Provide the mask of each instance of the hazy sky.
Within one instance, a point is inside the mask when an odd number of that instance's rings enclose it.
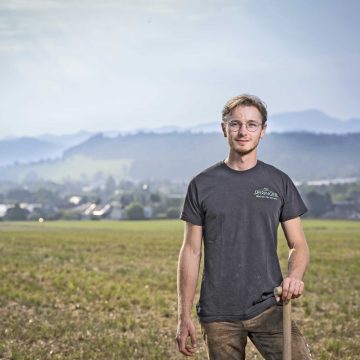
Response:
[[[184,126],[220,120],[220,113],[224,103],[229,97],[245,92],[257,94],[267,102],[270,114],[316,108],[343,120],[353,117],[360,117],[359,101],[360,81],[359,1],[321,0],[316,1],[208,0],[172,0],[101,0],[0,0],[0,137],[11,135],[35,135],[49,132],[57,134],[74,132],[84,129],[92,131],[125,130],[141,127],[156,127],[166,125]]]

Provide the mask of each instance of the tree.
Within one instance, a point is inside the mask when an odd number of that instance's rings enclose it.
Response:
[[[47,219],[46,214],[46,213],[43,208],[37,207],[33,209],[32,213],[29,214],[27,219],[30,220],[38,220],[40,218]]]
[[[126,191],[130,191],[134,189],[135,185],[132,181],[123,179],[119,181],[119,189]]]
[[[134,197],[133,194],[129,193],[126,193],[122,194],[122,195],[120,200],[123,206],[125,207],[134,201]]]
[[[170,207],[167,211],[166,216],[167,218],[172,219],[178,219],[180,214],[179,211],[179,209],[174,207]]]
[[[34,194],[34,199],[35,201],[44,205],[48,205],[55,206],[64,205],[65,202],[64,199],[60,198],[57,193],[54,192],[45,188],[39,188]]]
[[[157,193],[151,193],[150,197],[150,201],[154,203],[159,203],[161,200],[160,195]]]
[[[346,195],[347,199],[351,201],[360,202],[360,188],[355,188],[355,187],[353,188],[349,188],[346,193]]]
[[[130,204],[125,208],[125,213],[128,219],[135,220],[144,219],[144,208],[141,204],[137,202],[134,202]]]
[[[27,220],[27,218],[30,213],[27,209],[22,209],[18,203],[12,208],[9,208],[7,211],[5,216],[6,220],[15,221],[22,221]]]
[[[107,196],[109,196],[113,195],[116,189],[116,183],[113,177],[113,176],[110,175],[107,179],[106,181],[105,188],[105,192]]]
[[[307,201],[309,205],[309,215],[315,217],[319,216],[332,209],[332,203],[330,195],[327,191],[323,194],[316,192],[318,191],[311,190],[307,195]]]
[[[10,190],[9,190],[6,195],[6,199],[8,202],[12,202],[16,203],[25,202],[29,203],[34,202],[35,198],[34,199],[34,194],[32,193],[28,190],[21,188],[14,188]]]

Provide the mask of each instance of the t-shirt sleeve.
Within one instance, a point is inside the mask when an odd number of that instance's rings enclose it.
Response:
[[[308,209],[302,199],[295,185],[289,176],[285,176],[285,184],[283,205],[282,205],[279,222],[283,222],[297,217],[302,215],[308,211]]]
[[[180,215],[180,219],[191,223],[196,225],[203,226],[204,222],[204,214],[199,197],[198,190],[194,177],[189,183],[187,191],[182,210]]]

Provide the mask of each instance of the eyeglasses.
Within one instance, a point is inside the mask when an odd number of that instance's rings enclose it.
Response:
[[[244,124],[241,123],[237,121],[231,121],[227,123],[230,130],[230,131],[234,132],[238,132],[242,127]],[[251,132],[255,132],[261,125],[261,124],[254,121],[249,121],[245,123],[246,129]]]

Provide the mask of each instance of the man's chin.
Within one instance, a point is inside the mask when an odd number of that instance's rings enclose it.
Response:
[[[256,147],[255,145],[255,147],[248,149],[242,149],[234,148],[234,151],[240,155],[242,156],[245,155],[252,153],[254,150],[255,152]]]
[[[239,155],[243,156],[248,154],[254,151],[254,149],[251,149],[247,150],[242,150],[238,151],[240,150],[235,150]]]

